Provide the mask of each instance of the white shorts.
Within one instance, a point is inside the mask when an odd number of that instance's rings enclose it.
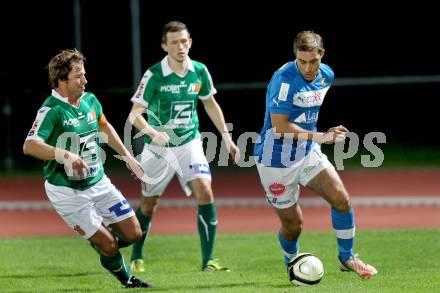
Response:
[[[156,195],[161,196],[174,175],[176,174],[181,185],[187,196],[190,196],[192,192],[188,185],[188,182],[197,178],[205,178],[211,180],[211,174],[208,162],[204,154],[202,143],[200,139],[195,139],[190,142],[181,146],[173,147],[164,147],[153,145],[145,144],[142,154],[141,163],[144,169],[145,174],[143,178],[146,184],[142,184],[142,195],[147,197]]]
[[[294,167],[290,168],[280,168],[270,167],[257,163],[257,167],[261,182],[266,194],[266,197],[269,204],[279,209],[284,209],[293,206],[298,201],[299,195],[299,184],[306,186],[308,182],[326,168],[333,168],[326,155],[322,153],[319,145],[317,143],[305,158]]]
[[[134,215],[134,213],[129,203],[117,188],[113,185],[108,177],[104,175],[101,180],[91,187],[85,190],[78,190],[63,186],[56,186],[46,181],[45,188],[47,195],[52,205],[56,211],[70,227],[76,231],[82,238],[87,239],[91,237],[99,228],[103,223],[106,227],[110,224],[119,222]]]

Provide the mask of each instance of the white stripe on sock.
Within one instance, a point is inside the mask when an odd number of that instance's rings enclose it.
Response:
[[[207,224],[203,218],[202,215],[199,215],[199,218],[203,225],[204,225],[206,236],[208,242],[210,241],[209,239],[208,228]]]
[[[150,229],[152,224],[151,220],[150,223],[148,225],[146,236],[147,238],[149,235]]]
[[[285,256],[290,259],[295,253],[292,254],[288,253],[284,250],[282,250],[284,255]]]
[[[350,239],[355,237],[355,227],[351,228],[353,229],[337,230],[335,230],[337,238],[342,239]]]

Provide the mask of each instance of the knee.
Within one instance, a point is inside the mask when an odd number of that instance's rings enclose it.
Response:
[[[348,194],[347,193],[343,193],[332,203],[332,207],[338,211],[341,212],[348,212],[351,208],[351,202]]]
[[[132,243],[136,242],[141,239],[143,233],[141,228],[138,224],[137,227],[128,235],[126,240],[128,243]]]
[[[298,220],[293,223],[291,227],[292,227],[292,230],[296,233],[300,233],[302,231],[303,227],[303,223],[302,219],[300,220]]]
[[[148,217],[152,217],[154,213],[158,206],[158,204],[159,198],[155,199],[141,200],[140,208],[143,215],[147,216]]]
[[[99,245],[98,246],[99,250],[103,255],[108,256],[113,256],[117,253],[118,249],[118,247],[117,243],[115,239],[111,239],[113,240],[109,240]]]
[[[297,237],[301,232],[303,228],[303,220],[301,219],[289,219],[283,223],[283,228],[285,236],[287,236],[287,239],[296,239]]]
[[[196,196],[201,204],[208,204],[213,202],[214,200],[212,189],[210,186],[204,186],[198,190],[196,194]]]

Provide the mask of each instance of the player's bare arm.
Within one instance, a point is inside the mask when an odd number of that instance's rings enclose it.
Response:
[[[139,162],[134,158],[124,145],[119,136],[111,124],[106,120],[100,127],[100,131],[107,135],[108,144],[113,150],[119,154],[126,163],[128,168],[139,178],[142,178],[143,174],[143,168]]]
[[[41,160],[56,160],[60,163],[66,165],[69,169],[73,170],[73,174],[76,178],[76,176],[82,176],[87,170],[88,166],[85,162],[81,157],[73,153],[60,148],[56,148],[47,144],[42,141],[36,140],[26,140],[23,146],[23,154],[31,156]]]
[[[213,96],[205,100],[202,100],[205,110],[217,129],[222,135],[231,156],[235,162],[238,162],[240,155],[240,151],[239,149],[232,140],[226,125],[223,113],[220,107]]]
[[[286,114],[277,114],[271,113],[271,119],[272,125],[275,129],[276,134],[285,137],[293,136],[293,139],[300,139],[310,141],[314,141],[318,143],[332,144],[343,141],[348,130],[348,129],[341,125],[331,128],[325,132],[315,132],[304,129],[298,125],[289,121],[290,115]]]
[[[168,143],[170,139],[167,133],[163,132],[156,131],[153,127],[151,127],[142,115],[146,109],[146,107],[139,103],[134,103],[129,115],[129,119],[130,123],[136,127],[140,132],[150,137],[153,143],[157,145],[164,145]]]

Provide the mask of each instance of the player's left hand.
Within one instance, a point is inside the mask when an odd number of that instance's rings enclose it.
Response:
[[[324,132],[324,143],[329,144],[337,143],[342,142],[345,140],[346,135],[349,131],[347,128],[342,125],[338,125],[340,126],[333,127],[329,129],[325,134]]]
[[[234,163],[235,164],[237,164],[240,159],[240,149],[232,142],[229,147],[229,152],[230,156]]]
[[[340,125],[333,128],[334,130],[335,137],[334,139],[335,143],[343,142],[345,140],[346,134],[347,132],[348,134],[348,129],[342,125]]]
[[[223,133],[222,135],[223,141],[224,141],[231,158],[233,160],[234,164],[237,164],[240,158],[240,150],[232,140],[232,139],[229,133]]]

